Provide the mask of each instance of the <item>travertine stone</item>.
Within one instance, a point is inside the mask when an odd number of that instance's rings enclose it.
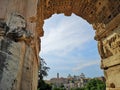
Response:
[[[24,18],[20,14],[16,13],[11,13],[13,14],[8,14],[10,15],[6,21],[7,22],[0,22],[0,58],[1,62],[0,63],[0,90],[35,90],[37,89],[38,71],[38,59],[35,54],[36,54],[35,50],[32,46],[32,42],[34,37],[30,31],[26,30],[26,22]],[[7,27],[9,28],[4,28]]]
[[[104,69],[108,69],[109,67],[113,67],[119,65],[120,65],[120,53],[118,53],[105,59],[102,59],[101,62],[101,68]]]
[[[101,63],[101,68],[104,69],[104,76],[105,74],[106,82],[107,90],[119,90],[120,88],[120,83],[119,79],[120,73],[120,27],[116,27],[118,28],[114,29],[114,31],[112,31],[110,35],[100,41],[98,44],[99,51],[102,58]]]
[[[35,54],[32,48],[28,46],[26,46],[26,50],[24,56],[25,54],[24,59],[23,67],[25,67],[20,71],[22,72],[22,76],[21,81],[22,79],[20,90],[37,90],[37,89],[36,85],[34,86],[32,85],[36,84],[37,84],[38,77],[37,79],[38,75],[38,68],[37,63],[39,63],[35,61],[36,57],[35,58]]]
[[[105,38],[98,42],[98,49],[102,59],[115,55],[120,52],[120,27],[117,28],[113,31],[111,31],[111,34]]]
[[[25,44],[24,42],[18,43],[12,41],[12,40],[5,38],[3,39],[1,39],[0,42],[1,43],[0,48],[0,62],[3,62],[1,63],[0,64],[1,68],[0,66],[0,90],[19,90],[20,86],[21,78],[22,73],[21,73],[23,66],[24,57],[25,51]]]
[[[120,82],[119,80],[120,72],[119,74],[120,70],[119,72],[120,68],[119,65],[115,65],[117,66],[109,67],[109,68],[104,70],[104,72],[106,80],[106,84],[107,88],[111,88],[115,89],[116,88],[120,88],[119,84],[120,86]]]

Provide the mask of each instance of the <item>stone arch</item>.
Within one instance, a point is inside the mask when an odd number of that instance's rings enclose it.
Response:
[[[56,13],[59,14],[59,13],[63,13],[67,16],[69,16],[73,13],[76,14],[76,15],[81,17],[86,20],[91,24],[93,24],[93,26],[97,32],[98,34],[100,30],[101,34],[102,33],[107,29],[106,25],[115,17],[119,14],[120,11],[119,8],[120,7],[119,4],[120,3],[119,0],[118,0],[115,2],[111,0],[107,0],[103,2],[102,0],[93,0],[95,1],[89,0],[84,1],[80,0],[62,0],[64,1],[58,0],[40,0],[40,3],[38,3],[38,9],[37,16],[38,14],[37,20],[38,22],[37,29],[39,32],[40,33],[43,24],[44,23],[44,19],[46,19],[50,17],[52,17],[50,16]],[[101,36],[98,36],[96,35],[96,39],[99,39],[97,38]],[[116,25],[117,28],[118,24],[118,22]],[[103,29],[105,30],[102,30]]]
[[[120,88],[118,84],[117,79],[119,74],[115,75],[116,79],[111,79],[117,72],[119,72],[118,70],[114,70],[120,68],[118,59],[120,59],[120,45],[119,47],[120,41],[120,18],[119,12],[120,14],[120,1],[118,0],[114,1],[110,0],[104,0],[106,1],[100,0],[61,0],[40,0],[40,3],[38,3],[38,8],[37,17],[38,15],[37,24],[37,29],[36,27],[39,36],[43,36],[44,32],[42,28],[44,23],[44,20],[47,19],[56,13],[57,14],[64,13],[65,16],[69,16],[73,13],[81,17],[89,22],[93,27],[96,31],[95,40],[99,41],[98,42],[98,50],[102,60],[101,61],[101,67],[104,71],[106,80],[107,89],[110,88],[110,83],[114,80],[114,84],[116,84],[116,88]]]

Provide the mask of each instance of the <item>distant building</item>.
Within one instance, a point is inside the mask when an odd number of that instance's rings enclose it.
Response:
[[[69,74],[67,78],[71,78],[73,77]]]
[[[65,78],[58,78],[60,79],[56,78],[52,78],[50,81],[52,85],[53,85],[57,87],[61,87],[60,86],[68,83],[67,79]]]
[[[82,72],[79,76],[73,75],[75,76],[71,76],[70,73],[67,78],[59,77],[59,73],[57,73],[57,78],[52,78],[50,81],[50,82],[53,86],[54,87],[60,87],[61,85],[65,85],[63,86],[67,89],[65,90],[70,90],[72,88],[80,87],[84,87],[85,85],[90,79],[85,77],[85,76]]]
[[[57,79],[59,79],[59,73],[57,73]]]
[[[67,90],[71,90],[71,88],[78,88],[76,87],[80,88],[85,86],[88,82],[88,81],[92,79],[93,78],[86,78],[84,73],[82,73],[78,76],[75,75],[73,76],[69,74],[67,77],[67,78],[60,77],[59,74],[58,72],[56,78],[49,79],[51,80],[49,81],[45,81],[50,84],[51,84],[54,89],[54,87],[58,87],[65,86],[63,87]],[[104,82],[105,82],[105,78],[103,77],[95,77],[95,78],[100,80]]]
[[[85,77],[84,73],[81,73],[80,78],[85,78]]]

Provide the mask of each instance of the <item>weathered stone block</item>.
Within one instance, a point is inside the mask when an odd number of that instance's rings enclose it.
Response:
[[[21,81],[21,77],[23,65],[25,50],[25,44],[24,42],[20,43],[17,43],[9,39],[6,38],[2,40],[1,39],[0,43],[3,43],[1,44],[0,53],[0,71],[1,69],[0,74],[0,90],[19,90],[20,83],[17,83]]]

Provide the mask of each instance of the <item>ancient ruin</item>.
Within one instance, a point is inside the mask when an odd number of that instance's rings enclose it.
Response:
[[[73,13],[81,17],[86,20],[91,24],[93,25],[93,27],[96,31],[95,40],[98,41],[98,48],[101,58],[101,67],[104,71],[104,73],[106,80],[106,90],[120,90],[120,77],[119,79],[120,73],[120,0],[0,0],[0,90],[37,90],[37,83],[38,75],[39,61],[40,41],[40,36],[41,38],[44,34],[43,26],[44,24],[44,20],[50,18],[53,14],[57,14],[64,13],[65,16],[69,16]]]

